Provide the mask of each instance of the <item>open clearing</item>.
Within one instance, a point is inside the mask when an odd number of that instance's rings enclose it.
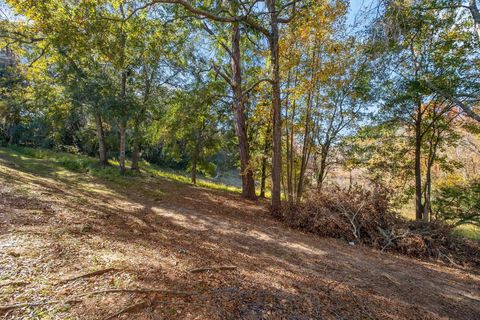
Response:
[[[0,149],[0,302],[3,306],[19,303],[55,301],[59,303],[3,310],[0,316],[10,319],[106,319],[118,312],[126,311],[113,318],[126,319],[480,319],[480,276],[477,272],[380,252],[360,246],[351,246],[339,240],[321,238],[286,228],[269,216],[266,203],[243,201],[238,194],[197,187],[154,176],[126,177],[119,183],[69,171],[48,160],[29,157],[6,149]],[[107,289],[131,289],[135,288],[180,291],[180,293],[150,292],[111,292],[80,296],[85,293]],[[236,265],[236,269],[191,271],[195,268]],[[98,270],[104,270],[96,274],[73,278]]]

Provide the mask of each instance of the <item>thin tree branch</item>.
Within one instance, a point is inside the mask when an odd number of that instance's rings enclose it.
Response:
[[[243,96],[245,96],[249,94],[253,89],[261,83],[264,82],[268,82],[272,83],[272,80],[269,78],[263,78],[257,81],[246,90],[243,92]]]

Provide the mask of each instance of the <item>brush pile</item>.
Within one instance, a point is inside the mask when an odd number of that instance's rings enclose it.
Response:
[[[360,188],[345,190],[337,188],[309,194],[306,200],[299,204],[285,207],[279,217],[291,227],[302,229],[322,236],[342,239],[346,241],[370,246],[383,251],[393,251],[412,256],[437,259],[449,263],[476,266],[480,266],[480,247],[477,243],[455,236],[452,232],[452,227],[440,221],[427,222],[406,220],[390,209],[388,192],[381,190],[366,191]]]

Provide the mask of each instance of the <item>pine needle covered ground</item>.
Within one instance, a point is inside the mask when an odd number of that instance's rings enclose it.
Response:
[[[289,229],[269,216],[266,203],[243,201],[239,194],[231,191],[194,186],[170,177],[156,174],[154,169],[145,169],[141,176],[113,176],[89,165],[73,164],[67,158],[30,154],[24,150],[0,149],[0,316],[9,319],[315,319],[477,319],[480,312],[480,277],[477,270],[465,270],[439,263],[423,261],[378,251],[361,246],[351,246],[341,240],[327,239]]]

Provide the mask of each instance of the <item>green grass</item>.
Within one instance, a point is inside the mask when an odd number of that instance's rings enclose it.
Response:
[[[455,234],[473,240],[480,241],[480,228],[470,224],[462,225],[455,228]],[[399,214],[407,219],[411,220],[415,220],[415,211],[414,202],[410,202],[399,210]]]
[[[0,148],[0,152],[17,159],[24,160],[24,166],[31,172],[43,174],[48,174],[53,170],[64,170],[72,172],[88,174],[101,179],[111,181],[123,185],[128,184],[132,177],[136,177],[140,178],[144,176],[159,177],[173,181],[186,184],[192,184],[189,176],[183,172],[178,172],[163,168],[157,166],[144,161],[140,162],[140,174],[129,170],[123,175],[120,174],[118,161],[114,160],[109,160],[109,166],[103,166],[99,164],[98,159],[83,155],[73,154],[45,149],[24,147],[20,146],[11,146],[7,148]],[[207,179],[199,178],[197,181],[197,186],[217,190],[240,193],[241,189],[237,187],[220,183]],[[33,159],[42,160],[42,162],[28,162],[28,158]],[[127,159],[126,164],[128,168],[131,163]]]
[[[162,168],[144,161],[140,162],[140,167],[142,171],[152,176],[158,176],[169,180],[178,182],[182,183],[191,184],[191,180],[190,176],[185,173]],[[239,193],[241,192],[241,189],[235,186],[228,185],[217,182],[210,180],[201,178],[197,178],[197,186],[216,190],[220,190]]]
[[[480,227],[472,225],[460,225],[455,229],[455,233],[463,237],[473,240],[480,241]]]

